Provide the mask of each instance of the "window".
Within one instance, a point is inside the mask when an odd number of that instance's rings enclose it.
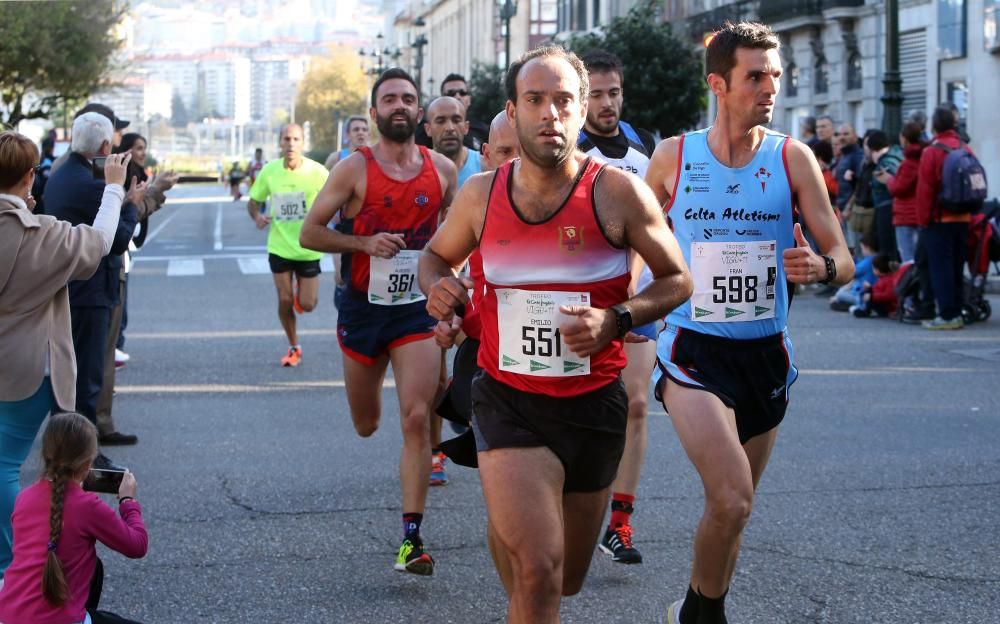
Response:
[[[854,52],[848,58],[846,65],[846,73],[847,71],[846,81],[848,90],[860,90],[863,86],[863,72],[862,59],[860,53]]]
[[[785,92],[788,97],[797,97],[799,84],[799,69],[794,62],[790,63],[786,71]]]
[[[938,0],[938,47],[939,59],[964,58],[967,53],[967,16],[965,0]]]
[[[576,0],[576,4],[574,13],[573,30],[582,31],[587,29],[587,0]]]
[[[829,68],[825,58],[821,57],[816,60],[814,68],[814,92],[817,94],[826,94],[828,91],[828,80]]]

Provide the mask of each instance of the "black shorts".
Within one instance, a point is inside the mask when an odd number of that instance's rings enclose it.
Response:
[[[628,400],[621,377],[601,388],[575,397],[554,397],[520,391],[498,381],[482,371],[472,382],[473,429],[478,452],[502,448],[547,447],[558,457],[565,470],[564,492],[596,492],[610,486],[615,479],[625,444]]]
[[[467,337],[457,348],[453,359],[452,378],[436,409],[436,413],[447,420],[462,425],[468,426],[471,422],[472,410],[471,387],[474,378],[481,370],[478,365],[478,354],[480,341]]]
[[[741,444],[778,426],[785,416],[790,386],[798,376],[793,363],[791,343],[783,333],[759,339],[737,340],[709,335],[668,325],[659,335],[657,347],[657,369],[654,383],[656,398],[662,403],[662,385],[667,377],[681,386],[704,390],[715,395],[728,407],[734,410]]]
[[[289,260],[269,252],[268,257],[271,272],[276,274],[281,273],[285,273],[294,271],[297,276],[301,278],[311,278],[320,275],[321,271],[319,260],[304,261]]]

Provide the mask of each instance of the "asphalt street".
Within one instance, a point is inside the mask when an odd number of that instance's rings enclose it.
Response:
[[[278,364],[287,347],[276,316],[276,298],[266,261],[265,236],[217,184],[175,188],[166,207],[151,219],[150,240],[137,256],[130,282],[127,345],[132,360],[119,376],[114,411],[119,430],[140,436],[138,446],[106,449],[109,456],[134,470],[150,538],[149,556],[136,562],[102,549],[107,574],[103,607],[145,622],[502,623],[505,599],[484,540],[485,512],[476,471],[449,466],[450,484],[431,490],[423,533],[438,566],[431,579],[401,574],[391,568],[401,535],[397,463],[401,441],[395,392],[389,378],[384,393],[382,428],[371,439],[358,439],[349,420],[336,327],[331,270],[321,277],[320,306],[300,321],[305,363],[291,370]],[[824,301],[809,294],[795,299],[789,327],[801,372],[751,519],[726,608],[733,624],[834,623],[950,624],[1000,622],[1000,318],[956,332],[932,332],[886,320],[862,320],[829,311]],[[650,443],[634,517],[636,544],[646,558],[643,566],[620,566],[597,554],[582,594],[564,601],[564,623],[658,623],[687,586],[692,532],[700,515],[702,490],[661,407],[651,403]],[[36,458],[26,467],[25,480],[35,478]]]

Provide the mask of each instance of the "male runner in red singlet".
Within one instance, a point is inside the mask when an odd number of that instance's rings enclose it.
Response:
[[[399,400],[403,442],[400,466],[404,536],[395,564],[397,570],[426,575],[433,574],[434,560],[424,551],[420,531],[430,475],[429,410],[439,386],[441,351],[433,339],[435,321],[426,313],[424,299],[416,283],[418,254],[435,231],[456,187],[456,169],[449,159],[415,144],[412,136],[421,113],[418,91],[411,77],[402,69],[394,68],[383,73],[372,87],[370,115],[380,131],[381,140],[370,148],[363,147],[336,164],[305,222],[301,237],[303,247],[343,254],[342,268],[346,284],[339,311],[338,336],[344,357],[345,385],[355,430],[364,438],[373,434],[380,423],[382,385],[388,364],[392,364]],[[341,208],[343,220],[336,231],[326,227]]]
[[[485,282],[479,362],[484,371],[472,384],[473,426],[489,522],[489,540],[496,566],[509,596],[508,621],[514,624],[552,624],[558,622],[561,596],[579,592],[599,536],[604,511],[625,443],[627,400],[620,375],[626,363],[621,341],[632,326],[660,318],[691,294],[691,282],[678,247],[650,190],[636,177],[588,158],[576,150],[577,136],[587,115],[588,71],[576,56],[554,45],[530,51],[509,67],[506,79],[507,115],[518,134],[522,158],[500,167],[494,175],[473,176],[461,190],[451,212],[420,258],[420,285],[428,297],[427,308],[438,320],[449,320],[457,306],[468,303],[471,280],[457,278],[457,270],[477,247],[482,255]],[[646,261],[655,279],[640,293],[628,298],[630,248]]]

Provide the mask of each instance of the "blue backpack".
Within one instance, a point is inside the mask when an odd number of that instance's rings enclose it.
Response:
[[[978,211],[987,197],[987,183],[984,169],[975,155],[962,144],[957,150],[936,141],[933,146],[945,151],[946,155],[942,169],[942,185],[937,204],[944,210],[951,213],[967,214]]]

